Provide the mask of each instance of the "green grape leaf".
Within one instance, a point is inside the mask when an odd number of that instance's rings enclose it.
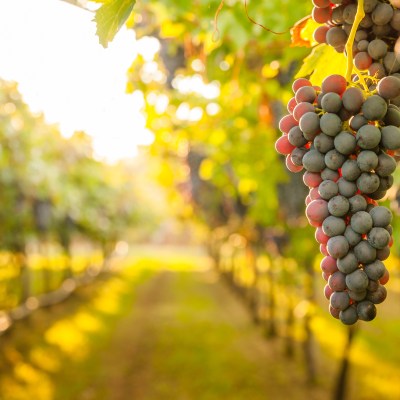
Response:
[[[325,77],[332,74],[339,74],[345,76],[346,72],[347,63],[345,55],[343,53],[339,53],[333,48],[325,44],[321,44],[313,48],[312,52],[305,58],[301,67],[295,78],[308,77],[314,85],[320,85]]]
[[[106,48],[109,42],[111,42],[119,30],[124,24],[130,15],[137,0],[108,0],[96,11],[95,20],[97,27],[96,33],[99,38],[99,41],[102,46]]]

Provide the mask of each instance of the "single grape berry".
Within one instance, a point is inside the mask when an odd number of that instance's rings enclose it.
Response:
[[[381,285],[374,291],[371,291],[367,292],[366,300],[368,300],[372,302],[374,304],[379,304],[383,302],[386,298],[387,296],[387,292],[385,287]]]
[[[346,309],[342,311],[340,311],[339,317],[342,323],[346,325],[352,325],[356,323],[358,319],[358,315],[356,307],[352,306],[351,306]]]
[[[363,172],[361,174],[357,180],[356,185],[357,183],[357,188],[363,193],[364,193],[368,194],[373,193],[378,190],[380,183],[379,176],[376,174],[372,172]]]
[[[371,246],[367,241],[363,240],[361,240],[354,248],[353,250],[356,257],[359,262],[359,263],[366,264],[375,261],[376,257],[376,249]]]
[[[345,31],[341,28],[339,27],[331,27],[326,33],[326,42],[331,46],[337,48],[335,47],[344,46],[346,43],[347,39],[347,35]],[[332,82],[331,84],[329,92],[333,92],[334,91],[339,94],[338,91],[341,90],[341,86],[338,86],[338,84]],[[325,92],[324,85],[324,81],[321,89]],[[329,84],[325,84],[325,89],[327,85]]]
[[[326,134],[330,136],[336,136],[342,129],[342,121],[338,115],[333,113],[327,113],[323,115],[322,116],[319,122],[320,122],[320,129]]]
[[[305,113],[310,112],[315,112],[315,109],[313,105],[308,102],[299,102],[295,107],[293,111],[293,116],[298,122],[300,119]],[[301,88],[301,89],[305,89],[309,87],[303,87],[305,88]]]
[[[300,128],[299,126],[294,126],[296,127],[291,128],[287,135],[289,143],[296,147],[301,147],[308,143],[308,140],[304,138],[303,133]]]
[[[322,181],[321,175],[319,173],[315,173],[307,171],[306,171],[303,176],[303,181],[306,186],[310,188],[316,187],[320,186],[319,185]]]
[[[350,206],[349,200],[345,197],[341,195],[338,195],[331,198],[328,203],[328,210],[331,215],[337,217],[342,217],[344,216],[348,213]]]
[[[360,234],[365,234],[369,232],[372,228],[373,226],[373,221],[371,216],[368,212],[364,211],[358,211],[351,217],[350,224],[352,229],[356,232]]]
[[[377,281],[382,278],[385,272],[385,267],[382,261],[379,260],[375,260],[375,261],[364,266],[364,271],[370,280]]]
[[[341,109],[342,105],[342,100],[340,96],[336,93],[332,92],[328,93],[326,93],[323,97],[321,103],[322,108],[327,112],[330,113],[336,113]]]
[[[320,133],[320,134],[316,136],[313,142],[314,146],[314,148],[320,152],[321,153],[326,154],[330,149],[331,151],[334,147],[334,138],[323,133]]]
[[[300,88],[296,91],[295,97],[296,101],[298,104],[302,102],[313,103],[315,100],[317,96],[315,89],[311,86],[304,86]]]
[[[334,139],[334,146],[340,153],[345,155],[349,155],[353,153],[355,149],[357,144],[356,142],[356,138],[351,132],[347,131],[341,131]]]
[[[368,120],[362,115],[361,114],[357,114],[350,119],[349,124],[352,130],[356,131],[362,127],[363,126],[368,124]]]
[[[322,224],[325,218],[329,217],[328,204],[325,200],[321,199],[317,199],[310,202],[306,209],[306,215],[309,220],[317,222]]]
[[[372,13],[372,19],[375,25],[382,26],[388,24],[392,18],[393,17],[394,11],[390,4],[382,3],[376,4],[377,5]]]
[[[347,240],[344,236],[338,235],[340,236],[335,236],[330,238],[327,243],[327,248],[329,255],[335,258],[342,258],[348,253],[349,249],[349,244]]]
[[[330,92],[334,92],[340,95],[345,91],[347,84],[346,80],[343,76],[334,74],[335,75],[331,75],[324,79],[321,86],[322,92],[326,93]],[[345,43],[347,40],[347,34],[346,36]]]
[[[383,228],[391,224],[392,220],[392,214],[390,210],[383,206],[377,206],[370,210],[369,213],[372,218],[374,227],[381,227]]]
[[[389,125],[382,128],[381,129],[381,133],[382,139],[381,143],[383,147],[389,150],[396,150],[400,149],[400,128],[397,127],[392,125]]]
[[[360,195],[361,194],[357,194],[348,199],[350,207],[350,212],[352,213],[356,213],[359,211],[365,211],[367,208],[367,202],[364,196]]]
[[[347,274],[345,279],[347,288],[351,290],[356,292],[365,290],[367,288],[369,281],[367,274],[362,270],[360,269],[356,269],[356,270],[348,274]]]
[[[321,197],[325,200],[330,200],[330,199],[338,194],[338,187],[337,183],[331,180],[324,180],[319,186],[318,191]]]
[[[330,297],[330,305],[334,308],[341,310],[345,310],[350,304],[350,298],[347,292],[343,291],[334,291]]]
[[[344,235],[348,242],[351,247],[353,247],[357,245],[362,239],[362,235],[356,232],[352,229],[350,225],[348,225],[345,230]]]
[[[358,179],[361,174],[361,171],[355,159],[347,159],[342,166],[342,177],[348,181],[354,181]]]
[[[362,111],[366,119],[371,120],[370,121],[383,119],[387,111],[387,103],[383,98],[378,95],[373,95],[366,99],[362,107]]]
[[[369,321],[373,320],[376,316],[377,311],[375,306],[371,301],[365,300],[366,301],[359,302],[357,305],[357,310],[358,318],[361,320],[365,321]]]
[[[340,194],[345,197],[349,198],[355,195],[357,191],[357,187],[356,183],[349,181],[342,177],[336,182],[338,183],[339,193]]]
[[[320,123],[319,116],[314,112],[307,112],[300,118],[299,123],[300,128],[306,138],[310,138],[314,139],[314,138],[320,131]]]
[[[389,245],[390,239],[390,234],[385,228],[377,227],[373,227],[369,232],[367,238],[368,241],[371,245],[372,246],[377,249],[383,249]],[[329,207],[329,202],[328,205]]]
[[[375,169],[378,165],[378,157],[376,153],[370,150],[363,150],[358,154],[357,159],[357,163],[359,167],[362,172],[369,172]]]
[[[346,288],[346,275],[339,271],[337,271],[330,275],[328,280],[328,284],[333,291],[344,291]]]
[[[384,40],[380,39],[375,39],[368,43],[368,50],[367,48],[368,53],[373,59],[377,60],[381,59],[387,54],[388,46]],[[387,97],[381,95],[378,90],[379,95],[380,95],[385,98]]]
[[[324,159],[324,155],[316,150],[309,150],[304,156],[302,161],[303,163],[304,168],[308,171],[313,172],[320,172],[326,167]]]
[[[321,171],[320,175],[322,180],[332,180],[336,182],[337,182],[340,176],[338,171],[337,170],[333,170],[329,168],[325,168],[325,169]]]
[[[336,266],[338,270],[345,274],[349,274],[356,270],[358,268],[359,264],[357,259],[352,251],[349,251],[347,255],[344,256],[344,257],[337,260]]]
[[[341,235],[345,232],[346,226],[346,225],[345,221],[341,218],[333,216],[329,216],[323,221],[322,225],[322,229],[325,234],[330,237]]]
[[[279,122],[279,129],[282,133],[287,134],[293,127],[298,126],[298,122],[295,120],[293,116],[289,114],[281,118],[281,119]]]
[[[375,126],[371,125],[364,125],[357,131],[356,136],[357,144],[360,148],[365,149],[372,149],[379,145],[381,138],[381,133],[380,129]]]
[[[339,153],[336,149],[332,149],[326,153],[324,158],[324,162],[327,167],[332,170],[336,170],[340,168],[343,164],[345,162],[346,158],[343,154]]]
[[[343,93],[342,100],[342,101],[344,108],[354,114],[358,113],[360,110],[364,101],[364,97],[362,91],[359,89],[355,87],[350,87]]]
[[[303,78],[298,78],[293,82],[292,87],[293,92],[296,93],[301,87],[308,86],[312,86],[311,82],[307,79]]]
[[[387,100],[393,99],[399,96],[400,96],[400,79],[394,76],[388,76],[383,78],[378,82],[377,89],[378,94],[383,98]]]

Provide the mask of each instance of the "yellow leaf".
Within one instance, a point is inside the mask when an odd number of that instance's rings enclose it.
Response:
[[[333,48],[325,44],[315,46],[310,55],[305,58],[302,67],[296,75],[295,78],[304,77],[308,77],[314,85],[320,85],[327,76],[333,74],[339,74],[345,76],[346,72],[347,62],[346,58],[343,53],[339,53]]]

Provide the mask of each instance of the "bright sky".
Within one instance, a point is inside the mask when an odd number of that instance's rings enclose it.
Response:
[[[95,149],[98,155],[111,161],[121,158],[134,156],[137,152],[137,144],[148,144],[152,138],[152,134],[144,129],[145,120],[138,110],[141,104],[141,97],[125,94],[126,72],[136,55],[136,46],[134,32],[126,30],[121,30],[107,50],[98,43],[92,13],[85,11],[59,0],[0,0],[0,78],[17,81],[24,98],[34,112],[43,111],[49,123],[58,123],[63,134],[69,136],[76,130],[83,130],[93,136]]]

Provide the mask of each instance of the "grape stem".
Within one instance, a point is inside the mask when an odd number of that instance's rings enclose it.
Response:
[[[347,58],[347,63],[346,80],[351,83],[351,77],[353,69],[353,46],[355,38],[356,33],[359,25],[361,21],[365,16],[364,5],[364,0],[358,0],[357,11],[355,17],[355,19],[345,46]],[[361,82],[364,83],[361,74],[358,74]]]

